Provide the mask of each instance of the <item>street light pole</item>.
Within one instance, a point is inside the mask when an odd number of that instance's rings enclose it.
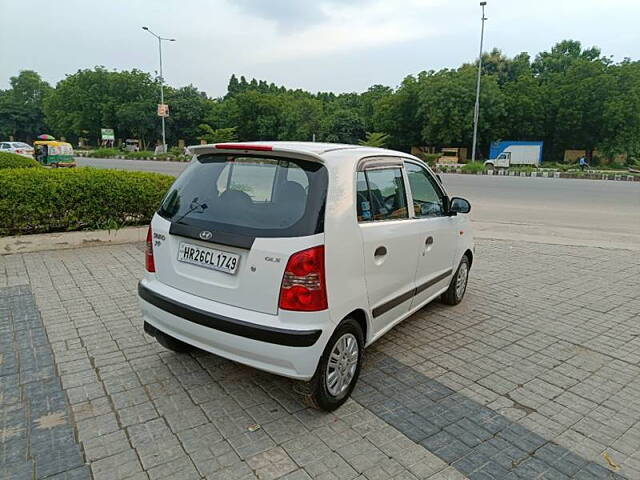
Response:
[[[479,103],[480,95],[480,86],[482,67],[483,38],[484,36],[484,24],[487,19],[485,16],[485,7],[487,3],[486,1],[481,1],[480,5],[482,9],[481,30],[480,47],[478,63],[477,84],[476,89],[476,95],[474,111],[473,142],[472,147],[472,161],[473,163],[476,159],[477,133],[479,117],[479,111],[480,107]]]
[[[159,55],[159,65],[160,87],[160,95],[161,105],[164,105],[163,83],[164,83],[163,73],[162,54],[162,41],[175,41],[175,38],[165,38],[158,35],[153,32],[147,27],[143,25],[142,29],[148,32],[154,36],[158,39]],[[163,114],[161,117],[162,133],[163,152],[166,153],[167,149],[165,130],[165,117]]]

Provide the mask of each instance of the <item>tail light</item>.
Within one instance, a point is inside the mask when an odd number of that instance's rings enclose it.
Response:
[[[155,266],[153,250],[152,239],[153,238],[151,226],[149,226],[147,235],[146,239],[145,262],[145,268],[147,272],[154,273],[155,271]]]
[[[22,154],[25,152],[21,149],[17,149],[16,152],[18,154]]]
[[[284,310],[301,311],[318,311],[328,309],[326,289],[326,282],[324,260],[324,246],[317,246],[294,254],[290,257],[284,272],[280,293],[279,307]]]

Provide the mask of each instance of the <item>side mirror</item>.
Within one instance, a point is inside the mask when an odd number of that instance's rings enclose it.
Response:
[[[450,206],[449,211],[456,214],[458,213],[462,214],[466,214],[470,212],[471,208],[470,204],[465,198],[455,197],[450,200]]]

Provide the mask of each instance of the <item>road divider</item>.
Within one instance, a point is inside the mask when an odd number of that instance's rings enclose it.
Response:
[[[503,176],[511,176],[528,177],[573,179],[596,180],[626,181],[633,182],[640,182],[640,175],[624,172],[616,173],[597,171],[578,172],[540,171],[525,171],[502,169],[496,170],[466,171],[459,166],[454,168],[439,166],[435,166],[435,172],[438,173],[472,175]]]

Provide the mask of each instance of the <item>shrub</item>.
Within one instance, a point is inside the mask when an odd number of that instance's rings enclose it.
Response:
[[[462,166],[462,171],[466,173],[475,173],[480,172],[485,170],[485,166],[484,166],[483,162],[470,162],[463,165]]]
[[[437,153],[428,153],[423,155],[424,160],[428,163],[429,166],[434,167],[441,156],[441,154]]]
[[[17,169],[0,171],[0,235],[24,234],[94,229],[116,229],[128,225],[144,224],[149,221],[165,193],[175,179],[169,176],[144,172],[105,170],[86,168],[49,170],[51,169]]]
[[[0,152],[0,169],[32,168],[37,168],[42,166],[36,161],[32,158],[23,157],[23,156],[8,152]]]
[[[184,149],[177,146],[176,146],[169,148],[168,154],[174,157],[178,157],[184,154]]]
[[[599,167],[603,170],[625,170],[627,169],[627,165],[622,164],[613,162],[612,163]]]
[[[94,158],[108,158],[117,156],[122,154],[122,152],[116,148],[99,148],[89,152],[87,156]]]
[[[518,173],[523,172],[527,173],[531,173],[537,171],[537,168],[533,166],[515,166],[508,169]]]

